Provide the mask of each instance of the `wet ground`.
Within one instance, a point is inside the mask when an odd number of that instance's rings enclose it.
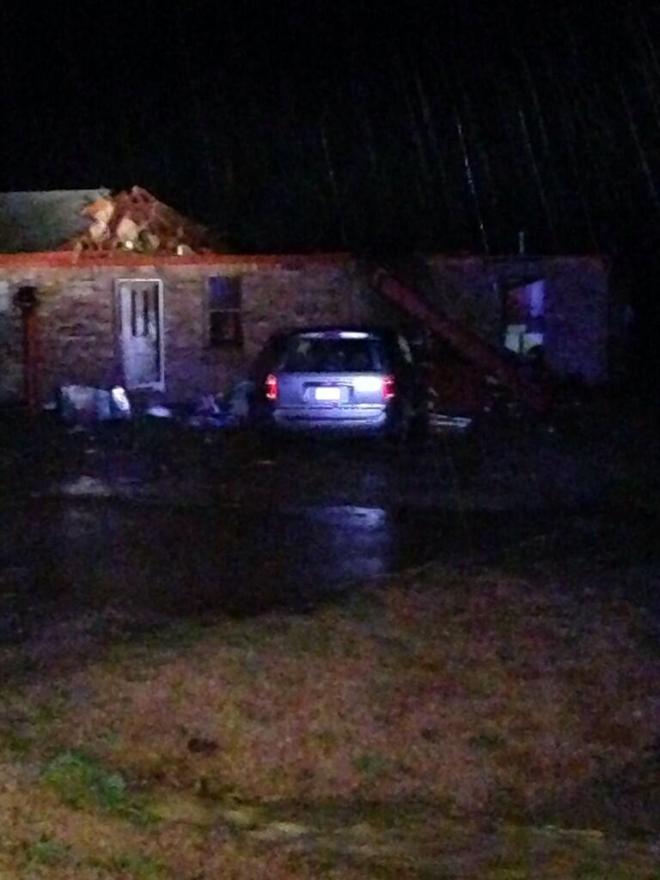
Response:
[[[613,508],[609,491],[622,460],[598,435],[577,442],[545,427],[438,437],[399,449],[369,442],[264,441],[250,434],[184,436],[160,426],[155,435],[106,436],[66,432],[30,453],[30,466],[14,482],[0,507],[0,638],[19,638],[34,632],[43,622],[99,611],[147,623],[188,614],[255,613],[278,604],[305,611],[322,597],[353,589],[361,582],[439,559],[461,566],[500,565],[548,574],[567,565],[604,589],[623,589],[656,609],[659,563],[657,514],[649,510]]]

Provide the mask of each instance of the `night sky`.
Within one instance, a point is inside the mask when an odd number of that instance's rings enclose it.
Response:
[[[39,13],[27,2],[0,5],[2,99],[0,190],[143,186],[167,202],[226,233],[236,249],[261,251],[388,248],[501,253],[516,251],[520,229],[531,252],[651,254],[658,248],[660,213],[660,3],[599,2],[596,16],[585,3],[519,4],[508,2],[407,3],[389,9],[384,3],[277,2],[224,4],[190,0],[174,4],[137,2],[52,4]]]

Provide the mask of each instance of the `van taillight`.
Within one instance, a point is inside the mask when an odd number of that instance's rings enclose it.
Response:
[[[382,391],[384,400],[392,400],[396,395],[396,388],[395,377],[391,375],[388,375],[383,378]]]
[[[278,396],[278,381],[276,376],[270,373],[265,380],[265,395],[267,400],[276,401]]]

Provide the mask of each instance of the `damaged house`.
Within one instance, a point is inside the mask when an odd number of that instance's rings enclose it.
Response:
[[[605,381],[608,373],[609,305],[606,263],[599,257],[527,257],[429,256],[396,268],[398,289],[382,283],[383,275],[395,269],[367,263],[348,254],[276,255],[233,254],[204,227],[186,218],[139,187],[115,194],[105,189],[74,191],[8,193],[0,195],[0,403],[32,398],[40,404],[50,401],[58,387],[72,383],[106,387],[119,383],[132,392],[159,393],[169,401],[183,401],[224,390],[235,379],[245,375],[251,363],[274,331],[304,325],[369,322],[426,325],[424,307],[445,318],[445,325],[465,328],[499,352],[508,349],[522,357],[542,348],[548,368],[558,376],[574,376],[592,384]],[[461,349],[461,338],[449,335],[447,341]]]

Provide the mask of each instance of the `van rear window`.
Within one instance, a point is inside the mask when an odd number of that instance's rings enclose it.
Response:
[[[382,372],[386,367],[382,341],[372,337],[360,338],[335,338],[302,336],[290,337],[281,364],[281,369],[286,372]]]

